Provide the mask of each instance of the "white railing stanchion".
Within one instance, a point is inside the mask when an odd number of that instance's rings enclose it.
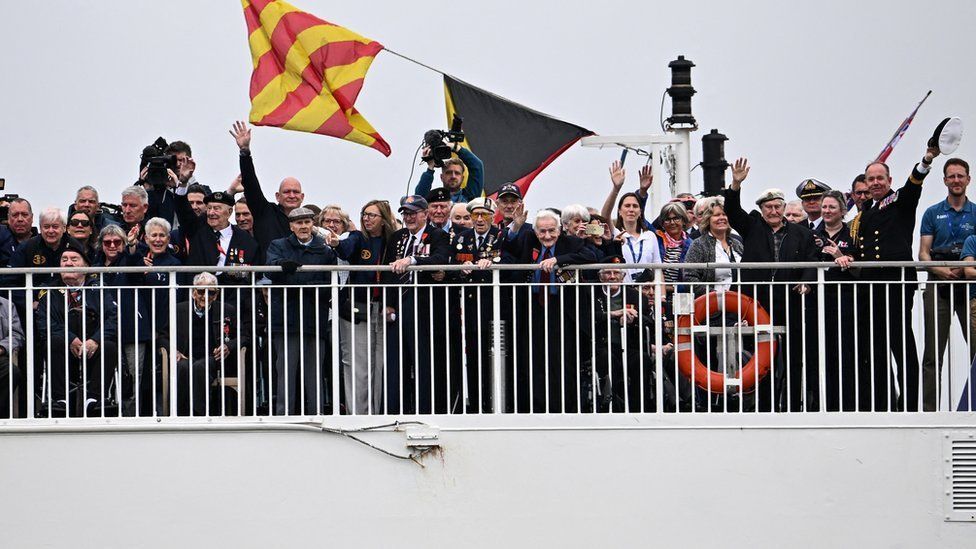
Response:
[[[504,363],[501,318],[501,305],[500,270],[492,269],[492,368],[492,412],[496,414],[503,413],[505,409],[504,378]]]

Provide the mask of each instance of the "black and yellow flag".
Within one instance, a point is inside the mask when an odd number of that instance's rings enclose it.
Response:
[[[484,194],[489,196],[494,195],[503,184],[512,183],[518,185],[524,196],[534,178],[560,155],[582,137],[594,134],[589,130],[551,117],[444,74],[445,93],[448,125],[456,112],[463,120],[463,127],[466,137],[464,145],[478,156],[485,164]]]

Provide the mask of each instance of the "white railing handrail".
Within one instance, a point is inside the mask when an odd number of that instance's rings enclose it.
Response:
[[[158,272],[192,273],[217,271],[224,272],[280,272],[282,267],[273,265],[239,266],[183,266],[162,267],[148,266],[124,266],[16,268],[11,267],[0,269],[0,274],[12,275],[27,274],[58,274],[64,272],[106,273],[135,273]],[[716,263],[614,263],[570,264],[559,267],[564,270],[637,269],[667,270],[680,269],[717,269],[750,270],[796,268],[830,269],[838,267],[832,262],[760,262]],[[911,268],[926,269],[934,267],[975,267],[976,263],[961,261],[865,261],[852,263],[851,269],[886,268]],[[391,265],[304,265],[297,268],[301,272],[330,272],[392,271]],[[423,266],[419,265],[407,267],[408,271],[446,271],[479,270],[471,265],[443,264]],[[538,263],[524,264],[494,264],[484,270],[515,271],[536,270],[541,267]]]

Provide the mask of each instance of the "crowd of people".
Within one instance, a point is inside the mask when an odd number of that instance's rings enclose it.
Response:
[[[911,319],[918,283],[915,267],[860,267],[864,261],[910,261],[921,187],[939,150],[929,149],[899,189],[884,162],[869,163],[847,189],[835,189],[813,178],[800,182],[793,202],[779,188],[760,191],[752,212],[743,205],[742,189],[750,174],[747,159],[731,166],[732,183],[720,196],[677,195],[656,212],[645,211],[653,178],[649,165],[639,169],[637,188],[623,193],[627,172],[618,161],[609,167],[610,191],[600,210],[578,204],[539,209],[531,218],[518,185],[505,184],[491,197],[483,196],[485,166],[471,151],[452,143],[455,156],[439,166],[431,159],[411,195],[401,197],[395,207],[385,200],[367,200],[354,220],[341,206],[307,204],[301,181],[285,177],[269,201],[256,173],[248,126],[238,121],[230,132],[239,149],[240,174],[227,189],[212,189],[197,181],[191,147],[177,140],[159,151],[174,162],[159,176],[159,163],[144,153],[138,182],[122,190],[118,207],[105,203],[94,186],[82,186],[66,210],[51,206],[36,213],[26,198],[9,199],[0,233],[0,264],[13,268],[64,267],[58,274],[11,272],[3,275],[7,298],[0,298],[0,411],[22,415],[32,397],[41,416],[170,414],[199,415],[246,412],[282,415],[416,413],[675,411],[713,407],[778,411],[935,410],[939,405],[938,383],[953,316],[976,335],[976,287],[955,282],[976,276],[976,268],[930,267],[924,291],[924,348],[920,366]],[[753,299],[780,329],[770,370],[750,391],[709,388],[678,372],[682,354],[710,355],[709,340],[678,347],[679,295],[730,291]],[[976,260],[976,209],[966,197],[970,166],[953,157],[942,166],[948,196],[921,215],[919,261]],[[145,271],[90,273],[70,269],[84,267],[146,267]],[[231,377],[245,398],[228,398],[225,389]],[[725,265],[743,262],[769,264],[763,269],[735,269]],[[228,268],[265,265],[277,267],[263,274]],[[815,262],[832,262],[819,285]],[[307,267],[349,264],[357,270],[326,270]],[[856,317],[872,319],[871,330],[856,329]],[[198,266],[197,273],[172,273],[173,266]],[[750,352],[733,350],[740,370]],[[176,387],[169,387],[168,366],[176,367]],[[597,271],[572,269],[589,263],[607,266]],[[34,394],[26,394],[26,376],[34,375]],[[28,321],[36,341],[25,348]],[[754,332],[743,337],[755,345],[762,339]],[[659,273],[640,264],[666,264]],[[743,325],[717,317],[723,327]],[[522,271],[492,266],[527,265]]]

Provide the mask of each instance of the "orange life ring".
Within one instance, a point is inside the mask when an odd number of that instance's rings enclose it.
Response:
[[[748,321],[750,326],[768,325],[771,319],[764,308],[749,297],[732,291],[725,291],[723,301],[724,306],[720,308],[718,292],[711,292],[695,299],[694,315],[684,315],[678,318],[676,340],[677,363],[680,372],[699,387],[712,393],[725,394],[725,374],[711,370],[695,356],[690,328],[694,325],[707,325],[707,315],[722,311],[736,313],[743,320]],[[776,341],[771,335],[768,339],[757,341],[755,352],[750,360],[739,372],[741,392],[748,392],[753,388],[758,380],[764,378],[769,372],[773,356],[776,352]]]

